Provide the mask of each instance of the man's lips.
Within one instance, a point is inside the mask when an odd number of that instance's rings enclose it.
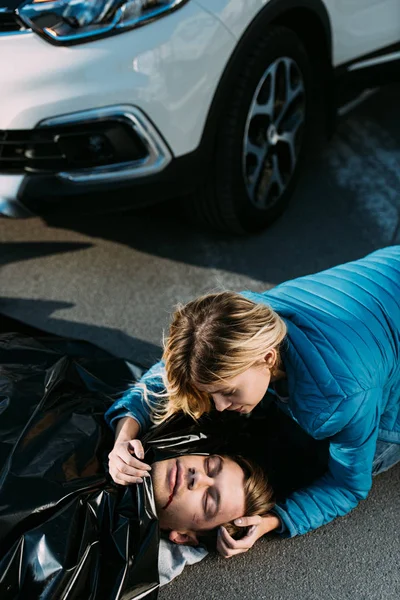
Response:
[[[182,467],[178,459],[177,459],[169,474],[168,478],[169,484],[170,493],[169,498],[167,504],[162,509],[166,509],[171,503],[174,497],[182,484],[184,476]]]
[[[176,464],[176,471],[174,487],[172,493],[173,497],[176,495],[184,481],[184,469],[179,459],[177,459]]]
[[[175,488],[177,479],[178,465],[177,460],[171,470],[169,478],[170,488],[170,495],[172,495],[173,496],[175,492]]]

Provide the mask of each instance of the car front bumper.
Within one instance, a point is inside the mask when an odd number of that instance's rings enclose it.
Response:
[[[141,28],[108,38],[70,47],[55,47],[31,32],[0,33],[0,86],[3,91],[0,100],[0,212],[13,216],[37,212],[42,196],[48,199],[58,193],[60,203],[69,197],[122,189],[133,185],[138,193],[131,194],[131,205],[142,204],[149,195],[139,193],[139,187],[154,182],[169,181],[182,171],[180,165],[191,164],[200,143],[212,99],[229,57],[235,46],[235,39],[216,18],[193,1],[166,17]],[[107,112],[116,114],[123,110],[132,120],[132,127],[146,142],[149,152],[148,160],[112,165],[102,164],[90,169],[65,168],[61,169],[41,168],[34,163],[19,169],[13,162],[10,169],[2,163],[1,142],[11,132],[31,132],[65,123],[95,119]],[[15,156],[26,156],[23,146]]]

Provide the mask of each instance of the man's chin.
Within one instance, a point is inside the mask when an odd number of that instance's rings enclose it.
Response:
[[[153,489],[156,511],[158,517],[160,529],[167,531],[170,531],[175,520],[172,518],[167,507],[169,503],[169,496],[170,494],[168,480],[168,474],[169,470],[172,466],[173,459],[156,462],[152,464],[151,474],[153,485]]]
[[[166,461],[160,461],[152,464],[151,475],[153,486],[153,490],[156,509],[159,520],[162,516],[162,508],[166,503],[169,499],[165,499],[166,491],[166,484],[167,468]]]

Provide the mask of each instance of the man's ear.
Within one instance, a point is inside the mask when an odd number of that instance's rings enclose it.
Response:
[[[169,534],[169,540],[177,544],[183,544],[193,546],[198,546],[199,542],[195,533],[188,531],[184,533],[181,533],[173,529]]]

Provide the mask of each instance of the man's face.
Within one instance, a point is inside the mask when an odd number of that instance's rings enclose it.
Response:
[[[156,507],[161,529],[170,529],[170,540],[179,543],[197,543],[196,534],[205,531],[210,530],[244,515],[245,509],[244,476],[242,468],[230,458],[217,455],[186,455],[180,457],[153,463],[151,473],[153,484]]]

